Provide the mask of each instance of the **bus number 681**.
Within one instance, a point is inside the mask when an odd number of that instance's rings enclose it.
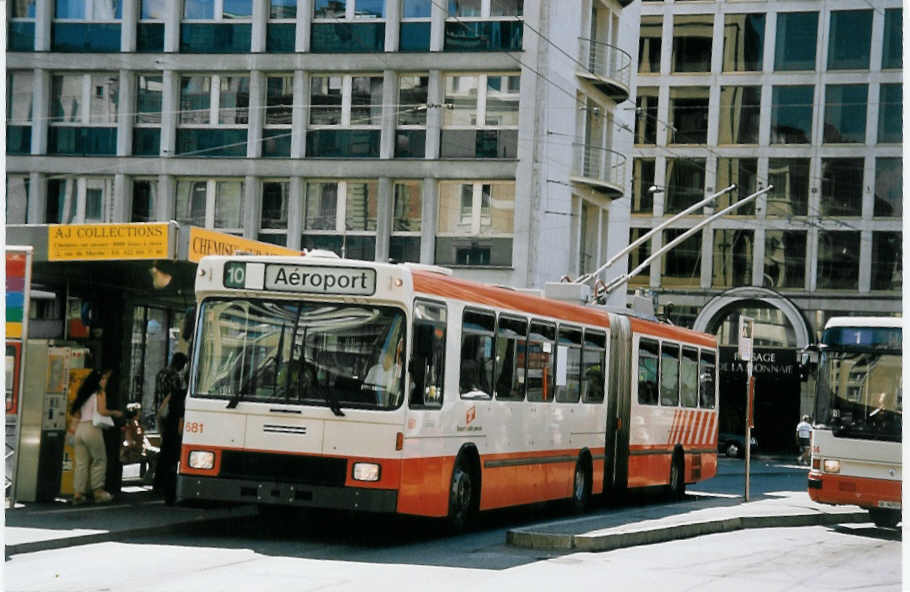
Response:
[[[203,433],[204,429],[204,424],[200,422],[187,422],[185,425],[185,431],[189,433]]]

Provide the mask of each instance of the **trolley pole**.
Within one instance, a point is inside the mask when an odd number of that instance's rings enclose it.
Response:
[[[739,321],[739,328],[738,355],[741,360],[746,360],[747,366],[745,421],[745,436],[744,443],[745,473],[744,498],[746,502],[750,501],[750,468],[751,446],[751,431],[754,421],[754,387],[753,372],[752,349],[754,320],[748,317],[740,316]]]

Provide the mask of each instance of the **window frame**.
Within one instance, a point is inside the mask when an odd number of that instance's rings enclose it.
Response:
[[[174,220],[186,220],[178,214],[180,189],[180,183],[206,183],[206,197],[204,217],[204,228],[235,235],[242,236],[244,230],[243,225],[243,199],[245,187],[245,181],[243,177],[209,177],[188,176],[177,178],[175,186],[174,215]],[[215,210],[219,195],[218,190],[220,186],[229,183],[239,183],[240,189],[240,212],[239,227],[224,227],[216,226]],[[192,192],[195,188],[191,186],[188,205],[192,210]]]
[[[121,96],[119,85],[119,76],[114,76],[115,72],[53,71],[51,75],[51,80],[49,92],[50,107],[48,121],[49,126],[62,127],[100,127],[117,128],[119,120],[119,103]],[[60,121],[54,114],[54,106],[56,101],[62,103],[62,99],[58,99],[54,91],[55,78],[76,77],[81,77],[80,101],[78,119],[74,121]],[[93,89],[96,77],[103,77],[116,82],[116,101],[113,105],[113,112],[112,121],[100,121],[92,119],[92,113]]]
[[[314,0],[313,4],[312,21],[315,23],[339,23],[362,22],[384,22],[388,19],[385,0],[381,0],[382,5],[383,15],[379,17],[375,16],[356,16],[356,9],[357,0],[342,0],[345,4],[345,11],[343,16],[330,17],[320,16],[316,14],[318,0]]]
[[[532,318],[529,323],[526,354],[526,375],[525,398],[527,402],[549,404],[555,400],[556,383],[555,379],[557,336],[557,326],[555,322]],[[541,399],[531,399],[530,378],[531,365],[530,360],[531,343],[540,344],[542,352],[550,355],[548,366],[541,366],[540,371],[548,369],[548,379],[545,383],[541,375]],[[545,333],[534,331],[543,329]],[[548,344],[550,351],[545,351]],[[532,339],[534,335],[539,336]]]
[[[211,0],[212,4],[212,18],[190,18],[186,17],[186,11],[188,3],[184,1],[181,15],[180,22],[189,24],[196,23],[211,23],[216,22],[236,24],[247,23],[252,23],[253,18],[254,0],[248,0],[250,5],[250,15],[237,18],[225,17],[225,13],[224,8],[225,0]],[[197,3],[201,0],[195,0]]]
[[[658,407],[660,399],[660,381],[661,377],[660,368],[660,340],[656,338],[640,335],[635,337],[635,354],[636,362],[635,369],[637,378],[635,383],[636,385],[636,401],[638,405],[653,407]],[[641,353],[645,348],[642,347],[643,342],[647,346],[655,348],[656,353],[646,349],[653,357],[655,363],[654,372],[654,387],[653,398],[643,399],[642,384],[651,384],[647,380],[643,382],[641,373],[642,367],[642,358]]]
[[[520,80],[521,72],[464,72],[452,71],[443,73],[443,102],[444,112],[441,130],[473,130],[477,129],[500,130],[518,130],[519,126],[520,92]],[[497,77],[507,79],[515,77],[519,78],[519,87],[517,92],[502,93],[515,96],[515,124],[492,124],[488,122],[488,111],[487,107],[490,93],[489,84],[489,77]],[[455,102],[450,102],[449,85],[449,79],[457,77],[473,77],[476,81],[476,99],[473,112],[474,124],[465,124],[448,122],[447,112],[455,110]]]
[[[115,178],[111,175],[88,174],[75,176],[55,177],[46,181],[63,183],[64,200],[60,207],[60,220],[52,222],[47,220],[47,209],[45,208],[44,220],[49,223],[70,224],[103,223],[109,222],[115,196]],[[96,189],[88,186],[93,183],[102,183],[101,205],[101,215],[97,218],[87,218],[87,205],[89,189]],[[50,204],[52,198],[57,197],[52,195],[48,186],[47,204]],[[67,183],[76,183],[71,192],[66,192]]]
[[[357,73],[332,73],[314,72],[309,75],[309,93],[307,107],[307,130],[334,129],[381,129],[382,123],[382,112],[383,108],[382,101],[384,78],[382,73],[369,72]],[[334,78],[341,78],[341,94],[340,117],[338,123],[313,123],[313,80],[325,78],[330,81]],[[380,102],[378,106],[371,102],[366,108],[371,110],[370,123],[353,122],[353,78],[362,78],[379,79],[381,83]],[[379,113],[377,123],[372,123],[372,111],[378,107]],[[365,108],[361,104],[355,108]]]
[[[715,410],[717,406],[717,391],[719,382],[718,377],[718,367],[717,360],[718,356],[716,350],[704,348],[699,348],[698,359],[698,408]],[[710,405],[705,405],[704,391],[703,386],[705,383],[703,370],[704,366],[703,360],[709,357],[711,358],[713,372],[711,374],[711,383],[714,387],[711,391]]]
[[[421,297],[414,300],[411,327],[412,332],[410,357],[408,365],[408,407],[414,409],[428,409],[441,410],[445,401],[447,343],[449,338],[448,322],[449,314],[447,302],[434,300]],[[421,402],[415,402],[413,395],[416,385],[410,369],[416,358],[414,349],[417,345],[416,330],[418,324],[425,324],[443,330],[440,365],[441,377],[438,385],[434,385],[438,391],[438,396],[434,398],[432,402],[428,402],[425,396],[421,398]],[[437,320],[420,318],[418,307],[432,307],[442,311],[442,318]]]
[[[475,360],[481,363],[480,369],[483,373],[483,377],[487,382],[480,386],[486,386],[488,390],[478,389],[463,390],[463,381],[465,370],[464,350],[467,336],[478,336],[483,344],[488,338],[491,351],[495,351],[496,320],[496,314],[493,310],[477,307],[465,307],[462,311],[461,334],[459,364],[459,397],[464,400],[475,400],[488,401],[493,399],[494,393],[494,386],[492,382],[495,365],[495,361],[492,357],[488,360]],[[466,327],[465,322],[469,316],[484,317],[489,323],[489,327],[477,329]],[[464,396],[479,392],[487,396]],[[488,374],[486,366],[489,362],[490,366]]]
[[[566,384],[561,387],[558,383],[558,376],[556,381],[555,400],[559,403],[577,404],[581,401],[582,379],[581,371],[582,365],[583,341],[583,327],[563,323],[559,323],[557,330],[557,345],[556,366],[559,367],[560,352],[565,346],[566,356],[565,360],[566,368]],[[578,370],[574,378],[575,388],[570,388],[572,381],[570,365],[574,349],[576,350]],[[563,394],[568,392],[568,398]]]
[[[517,374],[520,370],[520,397],[510,396],[502,396],[497,389],[501,368],[494,362],[493,390],[495,400],[500,401],[521,402],[526,400],[527,390],[527,358],[528,336],[530,325],[529,319],[520,315],[508,314],[498,314],[494,338],[494,356],[500,338],[510,340],[514,340],[516,344],[515,358],[517,362],[519,353],[516,349],[522,345],[524,349],[523,364],[518,368],[516,362],[514,370]],[[503,319],[508,322],[522,325],[522,332],[520,335],[516,330],[517,337],[500,337]]]
[[[208,78],[209,90],[208,121],[203,123],[197,122],[181,121],[179,113],[177,119],[177,129],[208,129],[212,128],[225,129],[249,129],[250,112],[253,107],[250,103],[250,88],[251,78],[250,74],[241,72],[237,73],[227,72],[210,73],[204,72],[192,72],[187,75],[181,73],[179,80],[178,100],[180,105],[181,113],[183,112],[183,80],[196,77]],[[221,107],[222,97],[221,85],[224,78],[231,78],[246,79],[247,93],[246,123],[220,123],[223,108]],[[239,107],[234,107],[236,120],[238,112],[244,111]],[[240,96],[240,89],[237,90],[238,96]]]

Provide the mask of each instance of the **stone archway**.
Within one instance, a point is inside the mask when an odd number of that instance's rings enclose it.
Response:
[[[718,316],[733,308],[738,303],[760,301],[779,309],[788,321],[795,334],[797,348],[803,348],[810,344],[811,330],[801,312],[789,299],[777,292],[766,288],[754,287],[739,287],[727,291],[715,297],[703,307],[696,319],[693,328],[697,331],[707,332],[708,328],[716,321]]]

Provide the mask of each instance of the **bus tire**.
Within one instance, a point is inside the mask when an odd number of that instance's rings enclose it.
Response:
[[[591,472],[588,467],[588,463],[585,462],[585,457],[580,456],[576,462],[573,478],[572,491],[572,496],[570,502],[570,507],[573,513],[579,514],[583,513],[587,510],[590,503],[591,495]]]
[[[685,494],[684,457],[682,451],[678,450],[673,453],[673,459],[671,464],[668,488],[668,493],[671,500],[675,501],[682,500]]]
[[[870,518],[878,528],[895,528],[901,520],[901,513],[899,510],[878,508],[870,508],[869,510]]]
[[[449,493],[449,503],[447,521],[447,526],[450,533],[455,534],[462,532],[470,521],[474,514],[475,482],[470,467],[464,456],[459,456],[453,469]]]

